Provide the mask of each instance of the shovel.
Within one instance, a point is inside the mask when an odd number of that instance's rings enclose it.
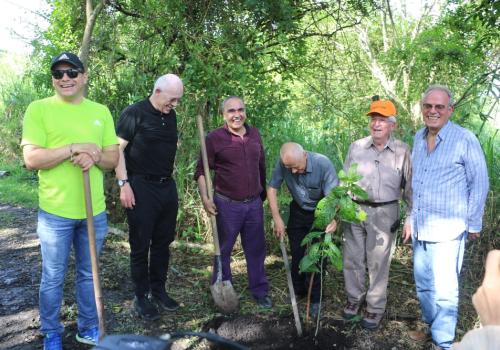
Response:
[[[215,253],[214,262],[214,269],[213,273],[216,274],[216,281],[210,287],[211,292],[215,305],[224,313],[230,313],[234,312],[238,309],[239,303],[238,296],[229,280],[222,281],[222,268],[218,235],[216,220],[215,216],[209,214],[213,237]],[[208,198],[213,202],[213,192],[206,150],[205,138],[202,117],[197,114],[197,122],[198,126],[202,158]]]
[[[99,269],[96,249],[95,232],[94,227],[92,203],[90,185],[89,175],[88,171],[83,171],[83,177],[87,222],[87,227],[92,270],[94,293],[98,319],[99,337],[100,341],[105,335],[104,308],[99,276]]]
[[[291,274],[288,258],[285,246],[283,240],[283,236],[280,239],[280,245],[283,257],[287,278],[293,312],[298,336],[301,337],[302,335],[302,331],[297,304]]]

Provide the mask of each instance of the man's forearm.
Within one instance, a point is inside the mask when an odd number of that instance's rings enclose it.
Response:
[[[201,199],[204,200],[208,199],[208,193],[205,179],[204,175],[200,175],[198,178],[197,183],[198,183],[198,187]]]
[[[26,166],[29,170],[49,169],[61,163],[66,160],[70,159],[72,154],[72,144],[66,145],[56,148],[43,148],[38,146],[32,145],[25,145],[23,148],[23,155]]]
[[[100,168],[104,170],[111,170],[115,168],[117,166],[119,158],[119,154],[118,145],[110,145],[112,146],[108,146],[103,149],[102,156],[100,160],[96,165]]]
[[[128,178],[124,153],[124,151],[128,143],[128,141],[118,137],[119,144],[118,149],[118,163],[115,169],[115,175],[117,179],[122,180],[126,179]]]
[[[272,216],[274,220],[281,218],[281,216],[279,212],[279,208],[277,198],[277,192],[276,188],[268,187],[267,192],[267,197],[271,213]]]

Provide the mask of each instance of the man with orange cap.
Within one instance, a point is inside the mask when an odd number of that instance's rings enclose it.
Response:
[[[345,288],[348,300],[343,312],[343,317],[347,320],[354,318],[358,313],[364,301],[366,301],[366,311],[361,324],[363,328],[371,330],[377,329],[384,315],[387,299],[387,290],[392,244],[400,223],[399,200],[403,197],[407,205],[407,213],[411,213],[411,153],[408,145],[391,137],[396,125],[396,108],[390,100],[379,100],[378,96],[374,96],[368,114],[370,121],[370,136],[357,140],[351,144],[344,164],[344,170],[347,171],[352,164],[358,163],[357,171],[363,177],[358,183],[368,194],[368,199],[364,201],[354,199],[368,215],[366,221],[359,224],[345,223],[343,252]],[[369,277],[369,288],[365,288],[365,281],[367,268]],[[409,231],[409,222],[404,225],[403,232]]]

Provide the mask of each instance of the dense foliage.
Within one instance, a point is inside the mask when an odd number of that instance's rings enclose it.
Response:
[[[181,198],[180,231],[186,238],[199,239],[205,217],[199,204],[192,175],[198,152],[194,116],[200,112],[211,130],[222,123],[218,110],[221,99],[228,95],[242,95],[246,101],[250,123],[260,128],[266,149],[269,173],[278,155],[279,146],[286,141],[298,141],[307,149],[324,153],[340,168],[350,142],[367,134],[365,114],[372,94],[395,100],[399,114],[397,136],[411,144],[413,134],[420,125],[418,102],[422,92],[430,83],[445,83],[456,93],[457,106],[454,119],[478,133],[488,159],[493,188],[498,189],[498,142],[491,119],[499,110],[499,2],[487,0],[464,1],[450,0],[417,10],[408,2],[344,0],[340,1],[280,0],[183,1],[101,0],[47,0],[53,8],[48,15],[50,25],[33,43],[34,51],[24,75],[11,80],[3,80],[1,85],[0,150],[12,162],[20,159],[19,142],[22,116],[29,101],[52,94],[48,69],[50,59],[61,50],[79,51],[86,26],[86,4],[104,7],[97,17],[91,36],[89,56],[90,98],[108,105],[116,119],[124,107],[148,95],[156,78],[167,71],[179,74],[185,83],[186,93],[178,110],[180,139],[176,167],[176,177]],[[121,220],[119,211],[113,211],[114,220]],[[494,193],[493,206],[497,206],[498,199]]]

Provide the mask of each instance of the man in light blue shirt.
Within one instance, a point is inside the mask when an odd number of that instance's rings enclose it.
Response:
[[[417,292],[421,305],[423,321],[429,326],[435,348],[449,349],[454,340],[458,309],[458,286],[466,239],[474,239],[479,237],[482,226],[482,218],[488,190],[488,179],[485,158],[478,140],[472,132],[457,125],[449,120],[454,108],[451,91],[445,86],[433,85],[428,88],[424,94],[421,103],[423,117],[426,127],[416,132],[412,155],[413,173],[412,186],[413,190],[412,227],[411,233],[413,244],[414,274]],[[411,332],[410,338],[423,338],[416,332]]]
[[[274,224],[274,231],[276,236],[281,239],[287,232],[289,240],[292,258],[291,267],[291,274],[295,292],[299,298],[306,296],[310,281],[311,273],[299,273],[299,264],[305,253],[305,247],[300,244],[305,236],[311,231],[314,220],[314,213],[319,201],[330,193],[332,189],[339,184],[335,169],[331,161],[324,155],[317,153],[305,151],[301,145],[293,142],[288,142],[282,145],[280,152],[280,158],[276,163],[267,190],[267,196]],[[291,194],[293,199],[290,203],[289,219],[286,228],[280,213],[277,194],[284,180]],[[314,278],[311,293],[311,305],[310,314],[313,319],[317,318],[320,312],[320,304],[321,284],[319,278]],[[337,224],[334,219],[325,229],[327,233],[335,231]]]

